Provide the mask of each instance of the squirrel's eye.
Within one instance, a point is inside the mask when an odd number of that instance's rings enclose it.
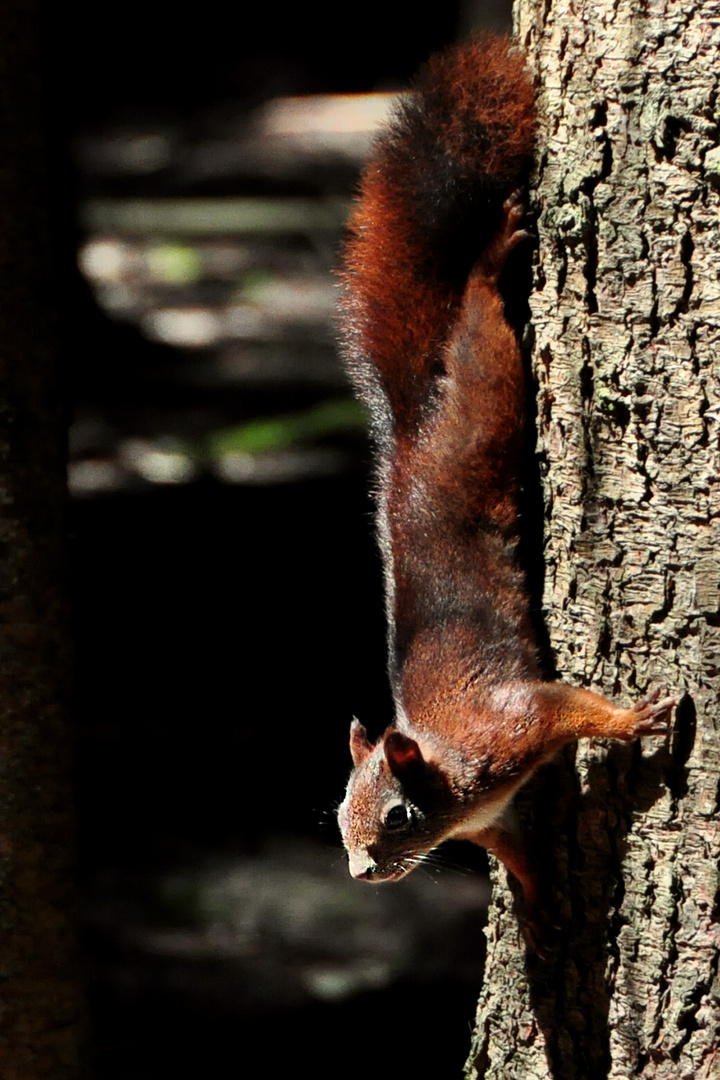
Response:
[[[412,814],[409,808],[402,804],[396,804],[389,809],[384,819],[384,823],[387,828],[392,830],[401,828],[407,825],[412,819]]]

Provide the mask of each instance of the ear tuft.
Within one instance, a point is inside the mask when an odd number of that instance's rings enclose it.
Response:
[[[416,770],[425,764],[419,744],[411,738],[396,730],[391,730],[384,736],[384,749],[387,762],[393,774],[399,778],[410,770]]]
[[[373,748],[367,737],[366,728],[354,717],[350,729],[350,750],[354,766],[358,768],[370,754]]]

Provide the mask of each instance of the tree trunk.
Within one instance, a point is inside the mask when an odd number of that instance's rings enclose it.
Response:
[[[655,686],[685,692],[670,739],[654,738],[632,747],[586,741],[540,774],[521,799],[521,811],[540,837],[561,927],[544,956],[527,954],[517,926],[514,895],[501,868],[496,870],[486,969],[468,1075],[493,1080],[707,1079],[720,1077],[720,1003],[718,899],[720,743],[716,703],[720,680],[720,137],[717,112],[720,87],[720,2],[658,0],[518,0],[515,25],[538,84],[542,120],[535,192],[539,246],[531,305],[538,398],[538,448],[545,504],[544,614],[559,677],[629,705]]]
[[[0,624],[0,1020],[0,1075],[6,1080],[75,1080],[79,1076],[78,1045],[81,1012],[73,925],[71,771],[71,752],[68,725],[69,685],[69,625],[65,592],[64,541],[65,508],[64,421],[59,399],[53,310],[58,305],[52,282],[48,219],[48,185],[45,177],[38,20],[33,4],[24,0],[0,3],[0,149],[0,464]]]

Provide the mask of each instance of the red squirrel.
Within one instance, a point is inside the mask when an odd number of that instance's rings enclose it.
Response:
[[[517,189],[529,167],[535,144],[535,98],[520,55],[505,38],[485,36],[432,58],[377,144],[351,217],[341,270],[341,336],[345,363],[357,394],[368,408],[375,453],[377,532],[384,565],[390,676],[396,719],[374,745],[357,719],[351,725],[350,746],[354,767],[338,817],[353,877],[375,883],[399,879],[445,839],[468,839],[495,853],[521,882],[528,908],[539,902],[536,877],[504,812],[517,789],[564,745],[588,735],[627,740],[665,732],[674,699],[653,694],[629,709],[618,707],[592,692],[540,678],[525,580],[517,562],[518,514],[525,417],[523,365],[516,337],[506,320],[497,282],[510,253],[528,234],[520,227],[524,211]]]

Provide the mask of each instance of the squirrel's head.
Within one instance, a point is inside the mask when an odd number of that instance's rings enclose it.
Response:
[[[444,771],[433,760],[432,749],[395,728],[389,728],[375,745],[371,744],[362,725],[355,719],[351,726],[350,747],[354,765],[345,798],[339,808],[338,819],[343,841],[348,853],[350,874],[357,879],[373,882],[392,881],[406,874],[422,861],[423,857],[449,835],[454,824],[449,815],[453,802]]]

